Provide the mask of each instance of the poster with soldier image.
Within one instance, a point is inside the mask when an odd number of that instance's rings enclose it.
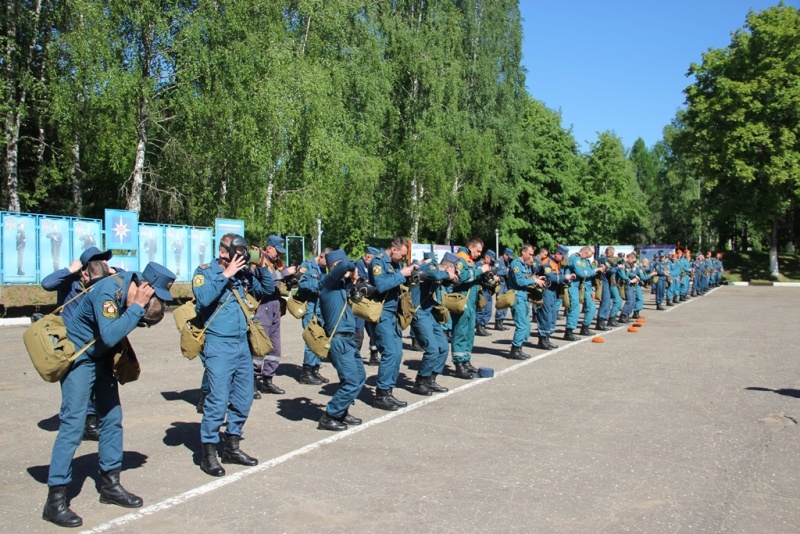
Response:
[[[104,248],[100,238],[101,234],[101,224],[99,220],[78,220],[73,222],[73,228],[72,232],[73,246],[72,248],[74,256],[79,257],[82,252],[93,246],[103,250]]]
[[[155,262],[165,266],[165,251],[164,242],[165,228],[160,225],[155,225],[139,224],[139,248],[138,252],[139,264],[139,270],[143,271],[146,265],[151,262]]]
[[[4,215],[3,220],[3,283],[18,283],[35,282],[36,272],[36,220],[34,216],[16,215]]]
[[[176,274],[176,281],[188,281],[190,275],[188,261],[188,232],[186,227],[166,227],[166,267]]]
[[[69,266],[71,260],[69,234],[69,220],[65,218],[59,219],[43,217],[39,219],[39,241],[40,275],[42,278],[62,268]]]
[[[190,242],[191,256],[189,259],[189,265],[193,272],[197,266],[209,263],[214,257],[214,250],[212,247],[212,230],[209,228],[193,228],[191,231],[191,238]]]

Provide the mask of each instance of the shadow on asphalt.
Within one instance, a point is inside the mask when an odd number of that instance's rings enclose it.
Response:
[[[59,430],[60,424],[60,418],[58,414],[56,414],[48,418],[40,420],[36,425],[41,429],[50,432],[55,432]]]
[[[190,389],[180,391],[162,391],[161,394],[166,401],[174,401],[181,400],[194,406],[198,403],[200,396],[200,388]]]
[[[800,390],[783,388],[779,389],[773,389],[761,387],[747,387],[746,390],[755,391],[766,391],[773,392],[778,394],[795,398],[800,398]]]
[[[94,481],[95,487],[99,489],[100,479],[98,463],[98,454],[95,452],[74,458],[72,462],[72,479],[67,488],[67,495],[69,500],[80,494],[86,479],[90,479]],[[139,468],[147,462],[147,456],[136,451],[123,451],[122,471]],[[49,472],[49,463],[48,465],[34,466],[28,468],[27,471],[33,479],[46,486]]]

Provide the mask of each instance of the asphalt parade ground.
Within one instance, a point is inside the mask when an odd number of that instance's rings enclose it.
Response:
[[[429,398],[409,393],[421,354],[410,351],[408,337],[396,397],[409,402],[408,408],[392,413],[371,408],[376,367],[368,367],[368,383],[351,412],[365,423],[340,434],[316,430],[316,423],[338,382],[329,363],[321,369],[332,383],[322,387],[298,384],[302,356],[301,323],[287,314],[283,326],[283,360],[275,381],[287,394],[254,401],[241,448],[261,461],[253,468],[226,464],[227,476],[215,479],[200,471],[199,415],[195,410],[202,370],[201,362],[182,359],[171,315],[153,329],[138,329],[130,337],[144,368],[139,381],[121,386],[125,430],[122,484],[145,500],[144,508],[130,510],[98,503],[97,442],[83,442],[75,455],[70,507],[85,520],[79,531],[125,533],[374,532],[742,532],[800,532],[800,357],[800,289],[726,286],[659,313],[648,294],[643,315],[647,321],[635,334],[622,327],[603,335],[604,343],[560,341],[564,317],[553,340],[560,348],[551,352],[525,347],[532,358],[522,363],[506,359],[513,330],[476,338],[474,365],[495,368],[495,378],[465,381],[446,375],[438,379],[450,392]],[[32,368],[22,342],[23,326],[0,326],[0,425],[0,532],[54,532],[61,529],[41,520],[50,452],[58,428],[59,386],[45,383]]]

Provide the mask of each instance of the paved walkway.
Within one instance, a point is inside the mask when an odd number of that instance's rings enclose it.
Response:
[[[242,448],[262,461],[255,469],[227,465],[228,476],[216,480],[199,470],[199,417],[194,408],[203,367],[181,358],[171,317],[151,330],[138,330],[131,336],[144,368],[140,381],[121,387],[126,428],[123,485],[145,498],[145,508],[131,511],[97,502],[96,443],[84,442],[76,454],[71,508],[84,518],[84,530],[96,532],[387,532],[798,532],[800,528],[800,445],[797,422],[800,417],[800,305],[800,296],[795,289],[771,287],[724,287],[661,313],[645,307],[646,324],[635,334],[623,328],[606,335],[603,345],[586,339],[547,353],[527,348],[536,358],[519,364],[501,357],[509,348],[511,331],[477,339],[476,365],[495,367],[496,378],[465,382],[446,375],[439,380],[452,392],[427,399],[401,390],[411,385],[420,355],[407,350],[397,396],[411,403],[407,409],[389,414],[369,407],[373,391],[365,391],[352,411],[366,424],[338,435],[316,430],[316,422],[334,386],[319,388],[297,384],[301,354],[299,322],[286,315],[284,327],[284,362],[276,382],[288,391],[284,396],[265,396],[254,404]],[[0,381],[1,452],[0,532],[53,532],[60,529],[41,520],[50,450],[58,424],[59,387],[42,381],[31,366],[21,341],[23,326],[0,327],[4,372]],[[335,379],[333,370],[325,364],[322,374]]]

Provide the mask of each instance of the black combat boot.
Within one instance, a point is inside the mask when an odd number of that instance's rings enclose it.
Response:
[[[679,299],[681,302],[685,302],[687,299],[685,295],[681,295]]]
[[[495,322],[495,330],[504,331],[509,330],[510,328],[504,324],[504,319],[496,319]]]
[[[656,308],[657,311],[663,311],[666,309],[659,303],[657,303]]]
[[[256,384],[257,390],[263,393],[276,394],[283,394],[286,392],[280,388],[272,382],[272,376],[265,376],[261,375],[257,377]]]
[[[465,379],[473,379],[476,375],[468,369],[465,364],[468,362],[454,362],[455,370],[454,376],[458,378]]]
[[[219,463],[217,459],[217,445],[213,443],[202,443],[202,457],[200,466],[202,471],[214,477],[220,477],[225,475],[225,470]]]
[[[298,380],[300,384],[315,385],[319,385],[323,384],[322,380],[321,380],[315,376],[313,366],[303,363],[300,376]]]
[[[343,422],[337,419],[330,416],[326,411],[319,420],[317,429],[321,430],[338,431],[342,431],[347,430],[348,426]]]
[[[476,324],[476,336],[486,337],[491,335],[486,329],[484,325],[482,325],[478,324],[477,326]]]
[[[204,407],[206,396],[206,394],[201,392],[200,396],[196,405],[196,410],[198,414],[203,414],[204,412]],[[257,393],[257,390],[253,389],[255,390],[253,391]],[[259,397],[260,399],[260,394]]]
[[[667,298],[665,304],[668,307],[673,305],[670,300],[671,299]]]
[[[633,313],[633,319],[639,319],[639,311],[637,310],[636,309]]]
[[[411,389],[411,392],[418,395],[427,396],[431,396],[433,392],[428,385],[428,377],[424,377],[419,374],[417,374],[414,384]]]
[[[437,373],[433,373],[429,378],[428,383],[428,387],[432,392],[437,393],[443,393],[449,391],[446,387],[439,385],[436,381]]]
[[[375,366],[376,366],[380,364],[381,359],[378,351],[377,348],[371,348],[370,351],[370,358],[366,365]]]
[[[599,331],[609,331],[610,329],[606,324],[606,319],[602,319],[598,318],[597,320],[596,329]]]
[[[556,347],[551,343],[550,342],[547,336],[541,336],[540,334],[538,345],[537,343],[537,348],[541,349],[542,350],[551,350]]]
[[[391,400],[391,394],[390,390],[385,390],[377,388],[376,391],[375,398],[373,402],[373,407],[384,410],[391,411],[397,411],[400,407]]]
[[[574,335],[573,330],[574,329],[566,328],[564,334],[563,339],[567,341],[576,341],[580,338]]]
[[[413,351],[418,352],[422,352],[423,350],[418,341],[416,337],[412,338],[411,339],[411,345],[410,350]]]
[[[588,325],[582,325],[580,332],[579,330],[579,335],[582,336],[591,336],[595,335],[595,332],[591,331]]]
[[[621,324],[617,321],[616,317],[610,316],[607,321],[607,326],[611,328],[619,327]]]
[[[48,496],[42,514],[42,518],[59,526],[66,527],[78,527],[83,525],[82,519],[70,509],[67,503],[66,492],[66,485],[58,485],[48,487]]]
[[[400,408],[403,408],[407,406],[408,406],[408,402],[400,400],[393,396],[393,389],[389,389],[388,392],[388,399]]]
[[[627,315],[623,314],[622,313],[619,317],[618,322],[621,324],[627,324],[631,322]]]
[[[99,441],[99,437],[98,416],[95,414],[87,415],[85,422],[85,426],[83,435],[82,440],[87,441]]]
[[[258,464],[258,459],[251,457],[239,448],[239,444],[241,437],[237,435],[230,435],[226,433],[224,442],[225,443],[222,455],[222,463],[229,463],[247,466],[254,466]]]
[[[258,400],[262,398],[262,396],[260,392],[259,391],[259,382],[260,380],[258,376],[254,375],[254,387],[253,398],[254,400]]]
[[[139,497],[129,492],[122,487],[119,481],[120,467],[106,472],[100,471],[101,476],[100,495],[99,502],[106,504],[115,504],[122,507],[129,508],[140,508],[143,504],[143,500]]]
[[[467,360],[464,364],[466,369],[477,376],[479,372],[479,370],[472,365],[470,360]]]
[[[313,373],[316,378],[322,381],[323,384],[326,384],[330,382],[330,380],[320,374],[320,365],[316,365],[314,366],[313,367]]]
[[[509,353],[507,357],[513,360],[526,360],[530,358],[530,356],[522,352],[522,348],[512,345]]]
[[[349,414],[346,410],[344,416],[340,418],[341,422],[347,425],[354,425],[354,426],[362,424],[362,419],[356,417]]]

